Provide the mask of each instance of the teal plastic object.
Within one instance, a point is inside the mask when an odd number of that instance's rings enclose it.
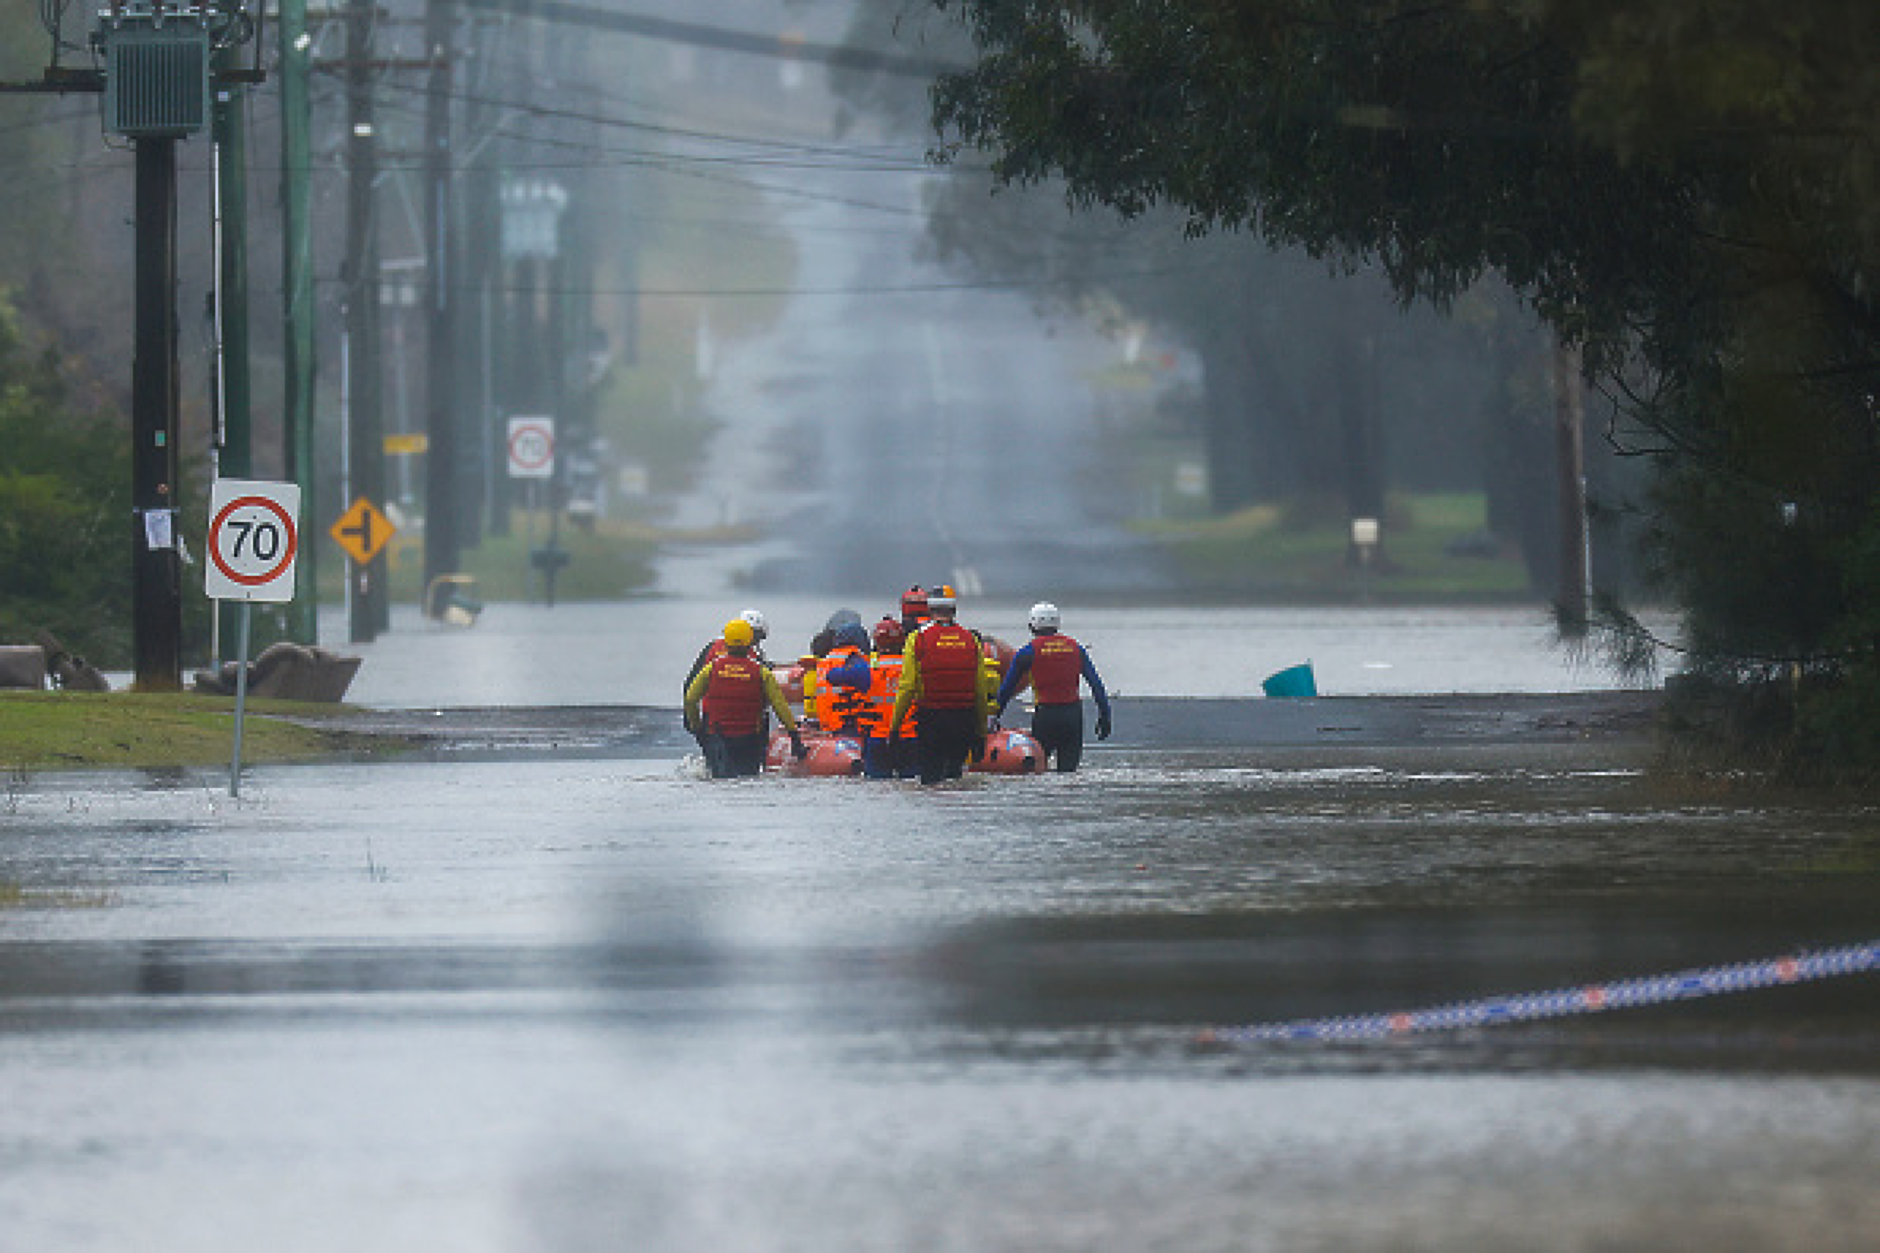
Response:
[[[1267,678],[1262,684],[1265,695],[1271,699],[1287,699],[1312,698],[1318,695],[1313,669],[1309,661],[1279,671]]]

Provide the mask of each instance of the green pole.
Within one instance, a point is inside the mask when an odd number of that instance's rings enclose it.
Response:
[[[241,84],[220,76],[216,84],[212,134],[219,153],[216,190],[220,224],[217,318],[220,424],[217,465],[219,477],[252,479],[251,390],[248,325],[245,115],[245,90]],[[234,602],[221,601],[216,606],[221,619],[220,639],[227,642],[234,632],[238,610]],[[232,46],[217,55],[218,74],[238,69],[239,49]]]
[[[283,280],[286,341],[284,419],[288,477],[299,485],[302,504],[301,535],[315,535],[318,529],[307,524],[317,509],[314,415],[315,369],[315,308],[310,213],[310,107],[308,90],[311,41],[307,33],[306,0],[282,0],[277,21],[282,118]],[[298,590],[288,609],[289,631],[295,642],[317,644],[317,543],[303,546],[297,561]]]

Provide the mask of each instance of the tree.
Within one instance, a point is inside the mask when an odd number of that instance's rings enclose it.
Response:
[[[932,1],[971,31],[979,61],[936,87],[933,114],[946,154],[988,152],[997,179],[1022,184],[1062,177],[1078,204],[1110,206],[1128,218],[1173,205],[1196,233],[1241,227],[1320,256],[1379,262],[1400,294],[1447,303],[1492,269],[1584,352],[1588,373],[1623,406],[1606,437],[1660,468],[1655,538],[1665,583],[1681,599],[1696,670],[1743,684],[1796,673],[1820,681],[1821,699],[1804,696],[1799,728],[1878,676],[1880,640],[1858,608],[1872,603],[1880,460],[1873,395],[1880,390],[1880,307],[1875,304],[1880,178],[1871,67],[1880,45],[1880,12],[1846,0],[1802,0],[1777,18],[1747,0],[1654,0],[1648,3],[1494,0],[1414,6],[1383,0]]]
[[[1276,247],[1249,231],[1184,232],[1182,214],[1162,204],[1129,218],[1104,213],[1067,213],[1065,184],[1054,174],[1025,187],[994,183],[975,156],[949,162],[953,177],[930,190],[927,219],[934,252],[982,278],[1022,282],[1049,302],[1111,310],[1153,325],[1192,350],[1201,366],[1199,413],[1212,504],[1222,512],[1269,500],[1309,501],[1360,516],[1379,516],[1385,488],[1485,488],[1493,531],[1521,548],[1535,589],[1553,590],[1559,565],[1551,398],[1531,395],[1529,374],[1545,372],[1547,335],[1498,283],[1476,285],[1448,315],[1404,304],[1374,261],[1310,257],[1298,246]],[[848,41],[860,50],[891,47],[965,65],[973,52],[966,30],[910,0],[897,6],[867,5],[855,9]],[[850,108],[902,128],[928,123],[925,85],[860,67],[859,61],[835,74],[836,89]],[[1587,459],[1622,498],[1613,457],[1595,445]],[[1618,545],[1616,526],[1602,535],[1609,549]]]
[[[8,452],[0,471],[0,642],[31,642],[41,630],[50,630],[69,647],[104,664],[122,664],[129,658],[130,570],[125,554],[130,507],[128,446],[112,422],[74,409],[55,353],[33,354],[10,301],[0,290],[0,443]]]

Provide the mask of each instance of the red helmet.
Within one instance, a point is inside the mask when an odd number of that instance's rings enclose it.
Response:
[[[877,652],[901,651],[905,643],[905,634],[899,621],[892,617],[884,616],[873,628],[873,645]]]
[[[927,593],[921,586],[913,585],[901,597],[901,609],[903,617],[925,617],[929,609]]]

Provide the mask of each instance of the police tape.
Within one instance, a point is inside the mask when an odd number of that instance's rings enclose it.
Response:
[[[1414,1033],[1479,1028],[1624,1009],[1743,992],[1864,973],[1880,967],[1880,941],[1869,942],[1814,952],[1549,991],[1494,997],[1410,1011],[1210,1029],[1201,1035],[1205,1042],[1336,1041],[1383,1039]]]

